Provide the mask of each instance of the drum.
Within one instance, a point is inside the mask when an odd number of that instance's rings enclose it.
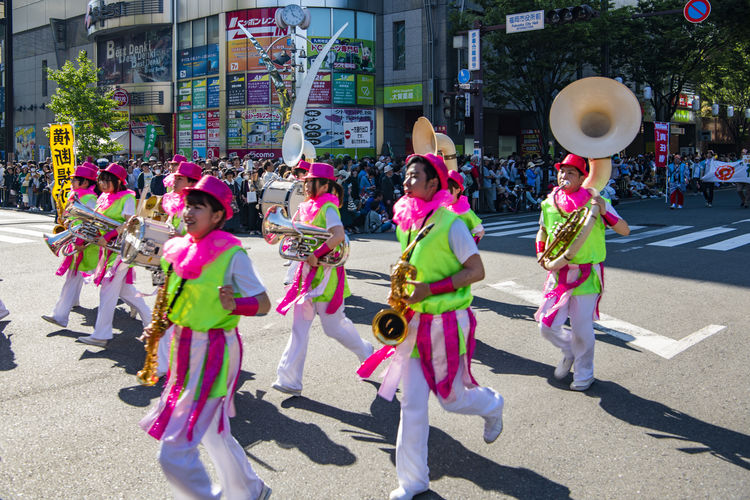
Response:
[[[133,217],[128,222],[122,236],[121,257],[126,264],[133,264],[153,270],[160,268],[160,261],[164,243],[176,234],[173,226],[164,222],[159,222],[140,217]]]
[[[259,203],[261,213],[265,216],[268,210],[272,206],[280,206],[285,217],[290,218],[294,215],[300,204],[305,200],[304,183],[298,180],[274,180],[265,185],[261,192]]]

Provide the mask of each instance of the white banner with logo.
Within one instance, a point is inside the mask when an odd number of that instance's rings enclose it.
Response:
[[[713,160],[707,167],[706,171],[701,180],[711,182],[742,182],[746,183],[750,182],[750,163],[744,163],[743,161],[731,162],[722,162]]]

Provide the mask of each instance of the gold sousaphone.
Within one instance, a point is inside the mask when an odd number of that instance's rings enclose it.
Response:
[[[282,157],[285,164],[293,168],[299,163],[304,155],[306,161],[311,162],[315,161],[316,157],[316,150],[313,144],[304,139],[304,133],[301,126],[296,123],[291,123],[287,129],[284,135],[282,143]]]
[[[454,143],[447,135],[441,133],[435,132],[431,123],[426,117],[420,117],[413,126],[412,137],[412,144],[415,154],[422,155],[431,153],[437,155],[442,156],[448,170],[458,170],[456,150]]]
[[[628,146],[639,132],[641,123],[641,110],[638,100],[628,87],[610,78],[598,77],[588,77],[569,84],[555,97],[550,112],[550,127],[559,144],[572,153],[589,159],[590,171],[583,183],[583,188],[594,188],[597,192],[602,190],[610,179],[612,167],[610,156]],[[594,204],[591,208],[583,207],[571,213],[556,229],[545,251],[538,259],[547,270],[556,271],[572,260],[587,238],[599,214],[599,207]]]

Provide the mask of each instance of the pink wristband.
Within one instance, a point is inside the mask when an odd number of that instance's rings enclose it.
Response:
[[[109,242],[110,241],[118,236],[118,234],[117,230],[114,230],[114,229],[110,231],[103,235],[104,239]]]
[[[434,282],[429,285],[430,291],[432,295],[436,295],[454,292],[455,290],[451,276],[437,282]]]
[[[609,212],[605,212],[602,216],[603,220],[610,226],[614,226],[620,219],[616,216],[613,214]]]
[[[328,246],[327,242],[324,242],[320,247],[313,252],[314,256],[319,259],[324,256],[331,252],[332,249],[328,247]]]
[[[545,251],[546,247],[546,242],[544,241],[537,241],[536,244],[536,253],[542,253]]]
[[[236,308],[229,314],[233,315],[254,316],[257,314],[259,306],[258,300],[254,297],[241,297],[235,298]]]

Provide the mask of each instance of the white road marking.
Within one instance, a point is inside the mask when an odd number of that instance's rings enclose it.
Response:
[[[41,229],[47,232],[51,232],[54,229],[55,225],[53,224],[30,224],[29,226],[34,228]]]
[[[657,229],[636,234],[636,235],[623,236],[609,240],[608,243],[620,244],[627,243],[651,237],[692,228],[694,226],[682,226],[679,225],[675,226],[669,226]]]
[[[44,233],[40,231],[36,231],[11,227],[0,227],[0,231],[16,234],[19,234],[29,236],[42,237]]]
[[[34,242],[33,240],[23,239],[24,238],[19,238],[8,236],[0,235],[0,242],[13,243],[11,244],[29,243]]]
[[[734,228],[720,227],[713,227],[715,228],[710,228],[700,231],[693,232],[683,235],[671,238],[650,243],[647,245],[655,246],[672,247],[710,237],[727,232],[734,231]]]
[[[722,251],[732,250],[732,249],[749,244],[750,242],[750,234],[744,234],[706,246],[700,247],[700,249]]]
[[[600,320],[594,323],[595,329],[620,339],[630,344],[650,351],[666,359],[671,359],[676,355],[706,338],[725,329],[727,326],[717,325],[709,325],[679,340],[670,338],[604,314],[600,314]],[[507,281],[490,285],[491,287],[535,305],[539,307],[542,297],[541,290],[536,290],[523,287],[512,281]]]
[[[745,219],[737,221],[736,221],[731,224],[739,224],[745,222],[750,222],[750,219]]]
[[[527,233],[531,231],[537,232],[538,228],[538,222],[532,222],[528,223],[518,224],[511,226],[506,227],[509,228],[513,227],[515,229],[505,230],[497,232],[486,233],[485,237],[486,236],[503,236],[521,233]],[[505,227],[500,229],[506,229]]]
[[[518,221],[514,220],[507,220],[509,221],[495,222],[491,222],[486,224],[482,224],[485,228],[497,226],[501,226],[518,223]]]
[[[638,225],[630,225],[629,228],[631,232],[634,231],[647,227],[648,226]],[[611,228],[606,228],[606,233],[607,235],[616,234]]]

